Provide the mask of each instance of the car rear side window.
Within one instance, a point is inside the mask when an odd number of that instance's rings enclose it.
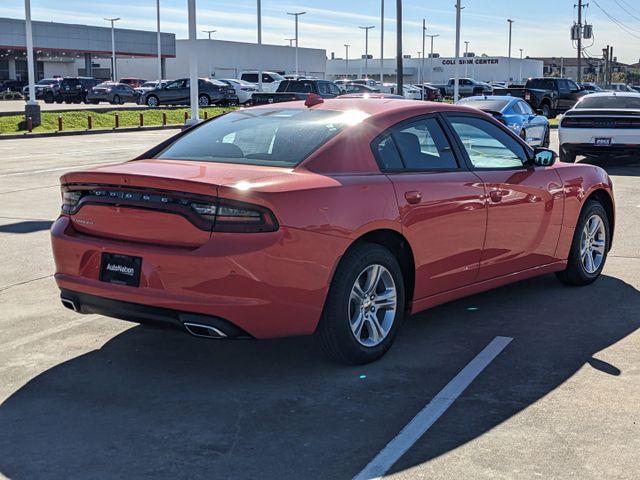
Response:
[[[345,128],[359,123],[367,117],[366,113],[357,110],[341,111],[285,108],[286,109],[250,109],[233,112],[203,124],[179,138],[157,155],[157,159],[172,159],[285,167],[294,167]]]
[[[422,118],[393,128],[388,134],[382,137],[374,147],[381,169],[386,170],[433,171],[454,169],[458,168],[458,164],[444,133],[435,118]]]
[[[448,117],[455,132],[458,136],[473,166],[480,169],[507,169],[522,168],[527,159],[527,155],[523,146],[515,139],[498,127],[483,119],[475,117],[452,116]]]

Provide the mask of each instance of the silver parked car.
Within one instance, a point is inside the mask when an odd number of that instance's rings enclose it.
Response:
[[[146,105],[150,107],[156,107],[160,105],[186,105],[190,104],[190,81],[187,77],[169,82],[165,85],[146,92],[141,95],[138,103]],[[237,104],[238,100],[234,88],[223,82],[217,80],[200,78],[198,82],[198,105],[205,106],[223,104]]]
[[[108,102],[112,104],[122,104],[126,102],[130,102],[137,103],[140,96],[140,93],[132,89],[129,85],[123,83],[105,82],[94,87],[87,93],[86,98],[88,103],[98,104],[100,102]]]

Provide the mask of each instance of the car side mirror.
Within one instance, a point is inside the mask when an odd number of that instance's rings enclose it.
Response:
[[[534,155],[533,162],[535,166],[539,166],[544,167],[552,166],[555,162],[557,158],[557,154],[552,150],[547,148],[537,147],[534,151]]]

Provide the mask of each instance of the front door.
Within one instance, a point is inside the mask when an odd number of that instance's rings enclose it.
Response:
[[[561,179],[553,167],[530,167],[528,150],[516,139],[488,120],[474,115],[451,114],[447,116],[451,126],[459,138],[473,172],[481,178],[487,192],[488,217],[486,237],[481,259],[478,281],[489,279],[525,270],[553,262],[562,222],[564,196]]]
[[[381,169],[394,184],[404,234],[412,245],[416,271],[414,299],[419,300],[435,294],[455,289],[474,282],[478,273],[487,220],[487,210],[484,201],[484,186],[478,177],[457,160],[457,147],[453,146],[446,136],[438,119],[432,116],[413,119],[395,126],[379,138],[373,147]]]

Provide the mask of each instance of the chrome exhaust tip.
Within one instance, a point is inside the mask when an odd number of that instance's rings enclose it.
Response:
[[[76,312],[80,312],[75,302],[72,300],[65,298],[61,298],[61,301],[63,305],[67,308]]]
[[[182,324],[187,331],[187,332],[196,337],[214,339],[223,339],[229,337],[224,332],[217,328],[212,326],[201,324],[194,323],[190,322],[186,322]]]

